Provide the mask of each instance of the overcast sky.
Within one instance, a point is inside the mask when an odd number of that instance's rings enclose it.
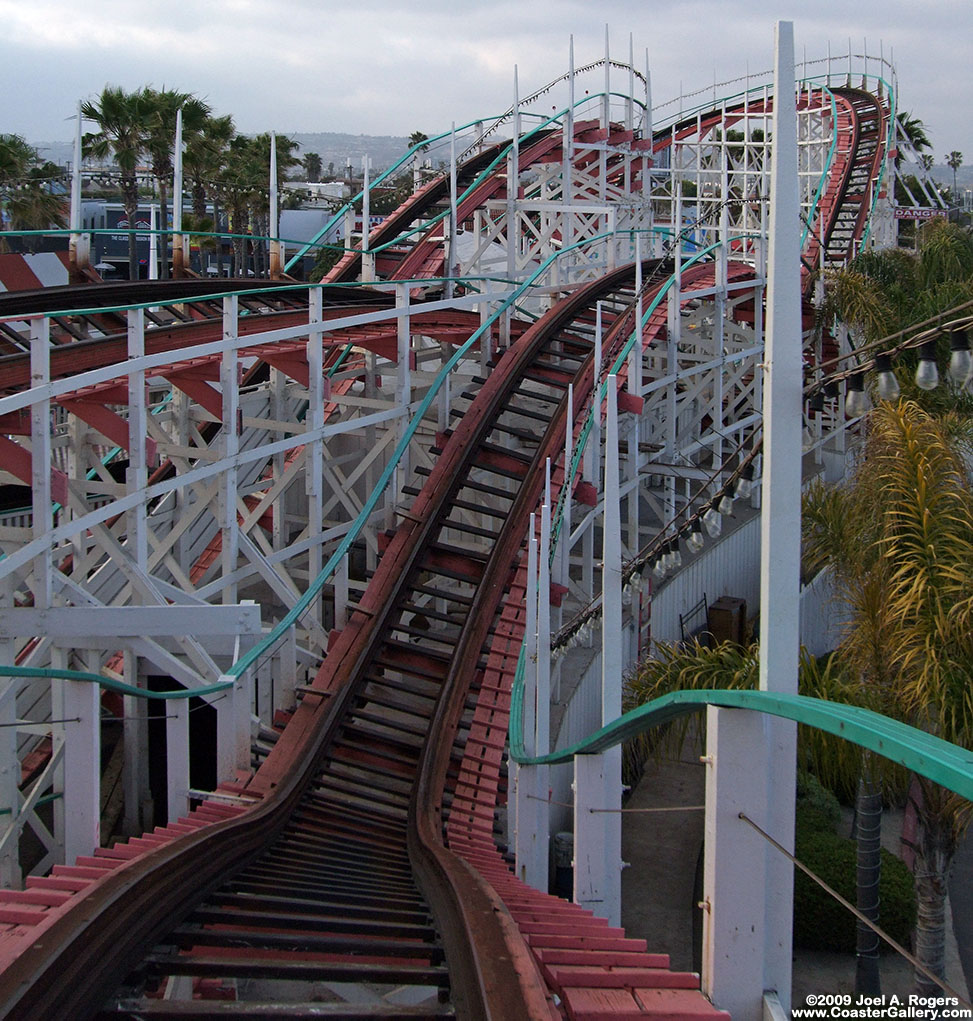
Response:
[[[925,121],[938,163],[954,148],[973,163],[973,131],[970,51],[973,5],[969,0],[865,0],[788,4],[757,0],[501,0],[357,0],[342,4],[316,0],[174,0],[158,3],[107,0],[1,0],[0,131],[21,133],[34,142],[72,138],[71,116],[79,98],[94,98],[107,82],[131,89],[147,84],[173,87],[204,97],[218,114],[232,113],[239,131],[349,131],[353,133],[407,135],[418,129],[431,135],[458,123],[502,112],[513,99],[513,65],[518,65],[522,94],[542,85],[567,68],[569,37],[573,34],[578,65],[602,57],[607,23],[614,58],[627,58],[631,32],[639,67],[648,51],[655,104],[694,89],[772,67],[774,20],[794,20],[797,60],[847,53],[850,39],[855,52],[892,54],[897,66],[901,107]]]

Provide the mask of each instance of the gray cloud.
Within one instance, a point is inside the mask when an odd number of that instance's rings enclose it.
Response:
[[[968,0],[943,0],[932,6],[889,0],[861,0],[852,7],[828,0],[795,11],[768,0],[650,0],[634,6],[629,0],[609,0],[598,5],[583,0],[535,0],[531,3],[428,0],[420,6],[387,0],[363,0],[347,6],[308,0],[218,0],[203,4],[172,0],[165,5],[134,5],[115,0],[90,0],[82,9],[63,0],[34,0],[29,5],[0,0],[0,17],[5,25],[5,57],[0,74],[4,97],[1,130],[20,132],[35,140],[68,138],[76,99],[95,95],[108,81],[131,89],[147,83],[170,85],[205,97],[219,113],[232,113],[241,130],[346,131],[404,135],[419,127],[428,133],[503,110],[512,101],[514,64],[518,65],[522,93],[532,90],[566,69],[569,37],[573,33],[578,64],[603,55],[605,24],[610,24],[613,56],[626,58],[632,32],[639,67],[648,49],[656,103],[686,92],[772,66],[774,18],[793,17],[799,64],[805,50],[809,59],[847,51],[849,37],[855,51],[895,53],[902,106],[926,121],[938,157],[956,147],[973,157],[966,47],[973,16]]]

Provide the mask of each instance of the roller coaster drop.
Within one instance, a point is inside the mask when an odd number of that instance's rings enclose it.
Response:
[[[697,980],[590,910],[546,894],[546,854],[527,851],[526,800],[516,838],[505,837],[509,697],[525,638],[556,626],[587,645],[600,589],[604,443],[620,445],[620,533],[627,562],[687,534],[738,478],[759,430],[770,86],[759,81],[661,120],[634,97],[637,70],[604,59],[605,94],[570,103],[560,115],[536,118],[527,104],[440,140],[463,153],[337,263],[323,287],[186,282],[1,296],[0,470],[31,490],[30,507],[6,513],[0,531],[0,641],[10,682],[0,697],[0,802],[11,814],[0,844],[0,1000],[7,1018],[411,1017],[574,1018],[625,1016],[724,1017],[699,993]],[[797,87],[806,297],[814,269],[840,264],[891,225],[887,172],[895,137],[894,89],[849,60],[838,82],[830,63]],[[112,847],[99,847],[101,714],[124,718],[124,829],[136,835],[148,824],[147,705],[161,703],[167,777],[154,812],[167,823]],[[840,398],[809,418],[816,466],[842,454],[844,416]],[[661,590],[632,567],[623,654],[633,660],[645,638],[643,609]],[[529,710],[529,751],[543,755],[553,744],[543,693]],[[819,338],[806,349],[812,376],[829,354]],[[190,769],[190,709],[212,727],[194,742]],[[200,768],[216,776],[212,795],[193,789]],[[629,81],[622,99],[609,86],[611,73]],[[570,689],[561,659],[551,683]],[[39,842],[21,890],[21,864]]]

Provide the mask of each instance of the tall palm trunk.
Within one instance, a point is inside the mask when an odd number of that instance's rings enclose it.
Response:
[[[945,979],[946,902],[949,870],[952,862],[952,836],[949,828],[934,820],[922,819],[921,815],[921,828],[915,862],[915,885],[917,908],[915,954],[920,963],[933,974]],[[942,990],[927,977],[917,970],[915,974],[916,993],[922,996],[942,996]]]
[[[880,790],[872,778],[870,766],[865,762],[856,793],[857,894],[857,908],[867,918],[877,925],[880,915],[879,885],[881,870],[881,833],[882,803]],[[881,980],[879,964],[879,936],[859,919],[857,923],[856,946],[856,973],[855,992],[860,995],[874,996],[881,994]]]

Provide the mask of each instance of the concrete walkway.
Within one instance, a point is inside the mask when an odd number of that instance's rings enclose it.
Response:
[[[698,753],[687,743],[679,759],[647,762],[644,774],[625,805],[629,809],[687,809],[680,811],[627,812],[623,815],[622,854],[629,866],[622,875],[622,923],[630,937],[645,937],[652,952],[668,952],[673,969],[698,970],[700,963],[693,955],[693,931],[702,923],[694,885],[704,837],[704,813],[693,807],[704,804],[704,766],[699,762]],[[958,947],[951,928],[947,933],[947,981],[965,996],[973,965],[973,842],[967,837],[956,856],[951,882],[952,918],[962,946]],[[792,993],[794,1006],[802,1006],[808,993],[848,993],[854,991],[855,959],[852,955],[800,951],[795,955]],[[883,954],[881,966],[884,993],[905,996],[915,988],[911,964],[894,953]],[[901,813],[887,812],[883,819],[883,844],[897,854],[901,829]],[[850,811],[845,815],[845,825],[850,828]]]

